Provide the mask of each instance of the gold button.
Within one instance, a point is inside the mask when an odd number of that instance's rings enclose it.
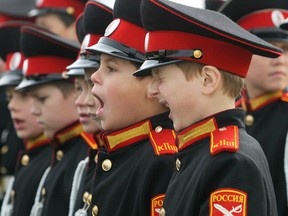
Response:
[[[41,193],[41,194],[44,198],[46,195],[46,189],[44,188],[42,188]]]
[[[160,212],[159,213],[160,216],[165,216],[166,212],[164,208],[161,208]]]
[[[155,129],[155,130],[156,133],[160,133],[161,132],[163,128],[161,126],[157,126]]]
[[[112,166],[112,162],[108,159],[105,159],[102,163],[102,169],[105,171],[109,171],[110,170]]]
[[[92,194],[89,194],[87,200],[87,204],[90,206],[92,202]]]
[[[30,157],[27,155],[23,155],[21,159],[21,163],[23,166],[27,166],[28,165],[30,161]]]
[[[198,59],[202,57],[202,51],[200,50],[194,50],[193,55],[194,58]]]
[[[3,155],[7,153],[9,149],[8,145],[3,145],[1,149],[1,154]]]
[[[67,14],[72,15],[73,15],[75,11],[73,7],[68,7],[66,10]]]
[[[59,161],[61,161],[64,155],[63,151],[59,150],[56,152],[56,159]]]
[[[176,162],[176,167],[177,171],[179,171],[181,166],[181,162],[177,157]]]
[[[245,123],[248,127],[249,126],[253,125],[254,121],[254,117],[251,115],[246,115],[245,119]]]
[[[1,167],[0,170],[1,174],[6,174],[7,173],[7,169],[5,167]]]
[[[87,201],[89,194],[88,192],[84,192],[82,199],[83,202],[86,203],[87,203]]]
[[[92,216],[97,216],[99,212],[98,207],[97,205],[94,205],[92,211]]]

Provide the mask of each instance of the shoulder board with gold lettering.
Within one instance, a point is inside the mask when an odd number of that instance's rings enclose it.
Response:
[[[288,102],[288,92],[284,92],[281,98],[282,101]]]
[[[225,151],[234,152],[238,151],[239,147],[239,135],[238,128],[237,126],[229,125],[231,126],[224,127],[214,131],[211,133],[210,148],[210,153],[211,155],[215,155],[221,152]]]
[[[150,140],[156,154],[156,155],[173,154],[177,152],[178,152],[178,150],[176,144],[176,135],[174,131],[175,130],[167,129],[162,129],[156,128],[156,129],[150,132],[149,137]]]

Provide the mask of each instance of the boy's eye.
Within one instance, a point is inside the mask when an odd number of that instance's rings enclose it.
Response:
[[[111,72],[115,72],[117,70],[113,68],[114,67],[108,66],[108,71]]]
[[[35,98],[40,102],[42,103],[48,98],[46,96],[39,96]]]
[[[77,87],[76,85],[76,89],[75,87],[77,94],[80,94],[83,90],[83,88],[79,86]]]

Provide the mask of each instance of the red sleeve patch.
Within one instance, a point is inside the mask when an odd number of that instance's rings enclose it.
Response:
[[[178,152],[178,150],[176,144],[176,135],[174,131],[170,129],[164,129],[160,128],[160,130],[156,128],[156,129],[150,132],[149,136],[150,142],[151,142],[153,147],[156,154],[156,155],[171,154]]]
[[[211,193],[210,198],[209,216],[224,216],[222,215],[229,216],[247,216],[247,195],[245,192],[231,188],[221,188]]]
[[[151,199],[151,211],[150,216],[158,216],[162,215],[160,213],[163,206],[165,195],[166,194],[161,194],[156,196]]]
[[[238,127],[236,126],[231,125],[231,126],[224,127],[214,131],[211,134],[210,149],[210,153],[211,155],[215,155],[223,151],[227,151],[234,152],[238,151],[239,147],[239,140],[238,131]]]

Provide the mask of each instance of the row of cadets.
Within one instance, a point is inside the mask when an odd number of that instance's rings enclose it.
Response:
[[[15,87],[21,82],[23,77],[22,72],[24,57],[20,49],[20,28],[24,25],[31,25],[27,22],[17,21],[9,21],[0,25],[0,34],[5,43],[1,43],[0,48],[0,52],[8,67],[6,73],[4,73],[0,80],[0,87],[5,89],[6,91],[8,102],[8,107],[10,111],[15,129],[18,137],[24,140],[25,145],[25,149],[19,152],[15,173],[9,182],[1,209],[1,216],[9,216],[16,215],[29,216],[34,200],[39,182],[44,172],[49,165],[51,160],[52,148],[49,140],[43,135],[43,130],[38,124],[35,116],[30,112],[32,107],[32,97],[28,94],[20,92],[15,90]]]
[[[276,58],[282,54],[282,50],[257,37],[245,30],[225,16],[217,12],[187,6],[164,0],[142,0],[141,9],[141,15],[144,27],[148,33],[146,39],[146,60],[134,76],[148,76],[152,73],[153,81],[149,86],[149,93],[170,108],[169,116],[173,121],[177,136],[178,152],[175,156],[175,168],[174,173],[169,183],[164,202],[164,208],[160,210],[160,215],[176,216],[181,215],[259,215],[274,216],[278,215],[273,185],[266,157],[259,143],[246,132],[244,121],[245,114],[244,110],[235,108],[235,99],[241,92],[251,59],[253,54]]]
[[[93,84],[92,92],[99,102],[99,107],[95,114],[100,120],[103,131],[100,138],[106,148],[100,148],[98,154],[98,161],[92,188],[92,197],[91,206],[88,212],[94,216],[99,215],[137,216],[158,215],[164,199],[167,186],[173,171],[173,155],[177,150],[175,143],[175,136],[171,121],[168,117],[168,109],[163,104],[159,104],[157,100],[147,96],[148,85],[152,78],[137,78],[133,76],[134,71],[138,69],[144,60],[144,41],[146,33],[142,26],[140,11],[141,0],[116,0],[113,11],[114,19],[105,30],[105,35],[94,45],[85,49],[90,52],[100,56],[100,67],[91,77]]]
[[[242,97],[237,103],[246,110],[245,122],[247,132],[259,142],[263,149],[268,161],[271,174],[275,190],[279,215],[288,215],[287,193],[288,171],[284,160],[288,160],[288,156],[285,152],[288,146],[285,146],[288,129],[288,95],[286,90],[288,83],[288,31],[282,30],[279,27],[284,20],[288,18],[288,5],[286,0],[276,0],[272,1],[268,0],[259,1],[239,0],[230,0],[225,3],[219,11],[232,19],[245,29],[257,36],[280,48],[284,51],[283,55],[277,58],[273,59],[257,55],[253,56],[251,64],[245,82],[245,89],[242,93]]]
[[[76,59],[80,45],[74,41],[71,41],[45,31],[38,27],[24,26],[21,29],[21,36],[20,41],[25,60],[23,64],[23,70],[24,78],[20,84],[15,88],[19,91],[27,92],[32,95],[33,99],[32,113],[36,116],[38,124],[42,127],[46,136],[50,139],[53,146],[52,161],[42,177],[39,185],[37,191],[34,204],[31,211],[31,216],[38,215],[48,216],[67,215],[69,207],[69,197],[71,192],[73,176],[78,163],[85,158],[87,154],[88,146],[83,135],[82,127],[79,122],[76,107],[74,102],[76,95],[74,87],[73,79],[63,79],[62,72],[65,71],[67,65],[71,64]]]
[[[7,106],[6,93],[5,88],[0,88],[0,148],[0,203],[2,203],[3,198],[9,179],[14,173],[17,160],[18,152],[24,149],[24,144],[22,140],[18,138]],[[0,0],[0,24],[4,23],[8,21],[16,20],[29,21],[33,22],[33,19],[28,17],[28,11],[32,8],[34,4],[34,0],[29,0],[25,1],[19,0]],[[5,65],[6,56],[5,56],[5,52],[1,52],[4,56],[0,56],[0,78],[5,71],[6,73],[9,66]],[[2,38],[2,33],[0,36],[0,46],[3,47],[9,46],[6,41],[6,37]],[[17,5],[17,7],[14,6]]]
[[[75,34],[74,29],[74,25],[76,17],[83,10],[85,1],[77,0],[63,0],[59,1],[47,0],[43,1],[27,0],[0,0],[0,22],[6,22],[10,20],[23,20],[33,22],[36,20],[36,23],[47,28],[63,37],[69,38],[73,38]],[[1,186],[1,194],[4,193],[7,186],[6,182],[14,172],[19,150],[24,149],[24,145],[21,139],[16,136],[16,133],[8,111],[4,88],[0,89],[1,93],[0,116],[1,114],[0,131],[0,143],[1,153],[0,158]],[[7,42],[0,37],[3,44]],[[5,62],[1,65],[5,66]]]
[[[90,77],[99,67],[99,56],[92,55],[84,49],[85,48],[96,43],[104,34],[106,28],[113,19],[112,12],[114,4],[114,0],[108,0],[104,2],[100,0],[90,0],[86,5],[83,15],[79,17],[76,27],[78,39],[82,43],[77,60],[72,64],[67,67],[68,71],[64,76],[71,77],[75,77],[75,86],[77,93],[76,105],[80,120],[84,131],[96,137],[101,133],[101,125],[95,114],[99,106],[97,99],[91,93],[92,85]],[[81,215],[87,213],[91,200],[91,189],[93,176],[96,168],[96,164],[98,148],[104,147],[103,146],[100,141],[96,146],[91,146],[88,157],[85,161],[81,161],[78,166],[78,170],[74,175],[73,185],[75,186],[71,191],[69,211],[69,215]]]

